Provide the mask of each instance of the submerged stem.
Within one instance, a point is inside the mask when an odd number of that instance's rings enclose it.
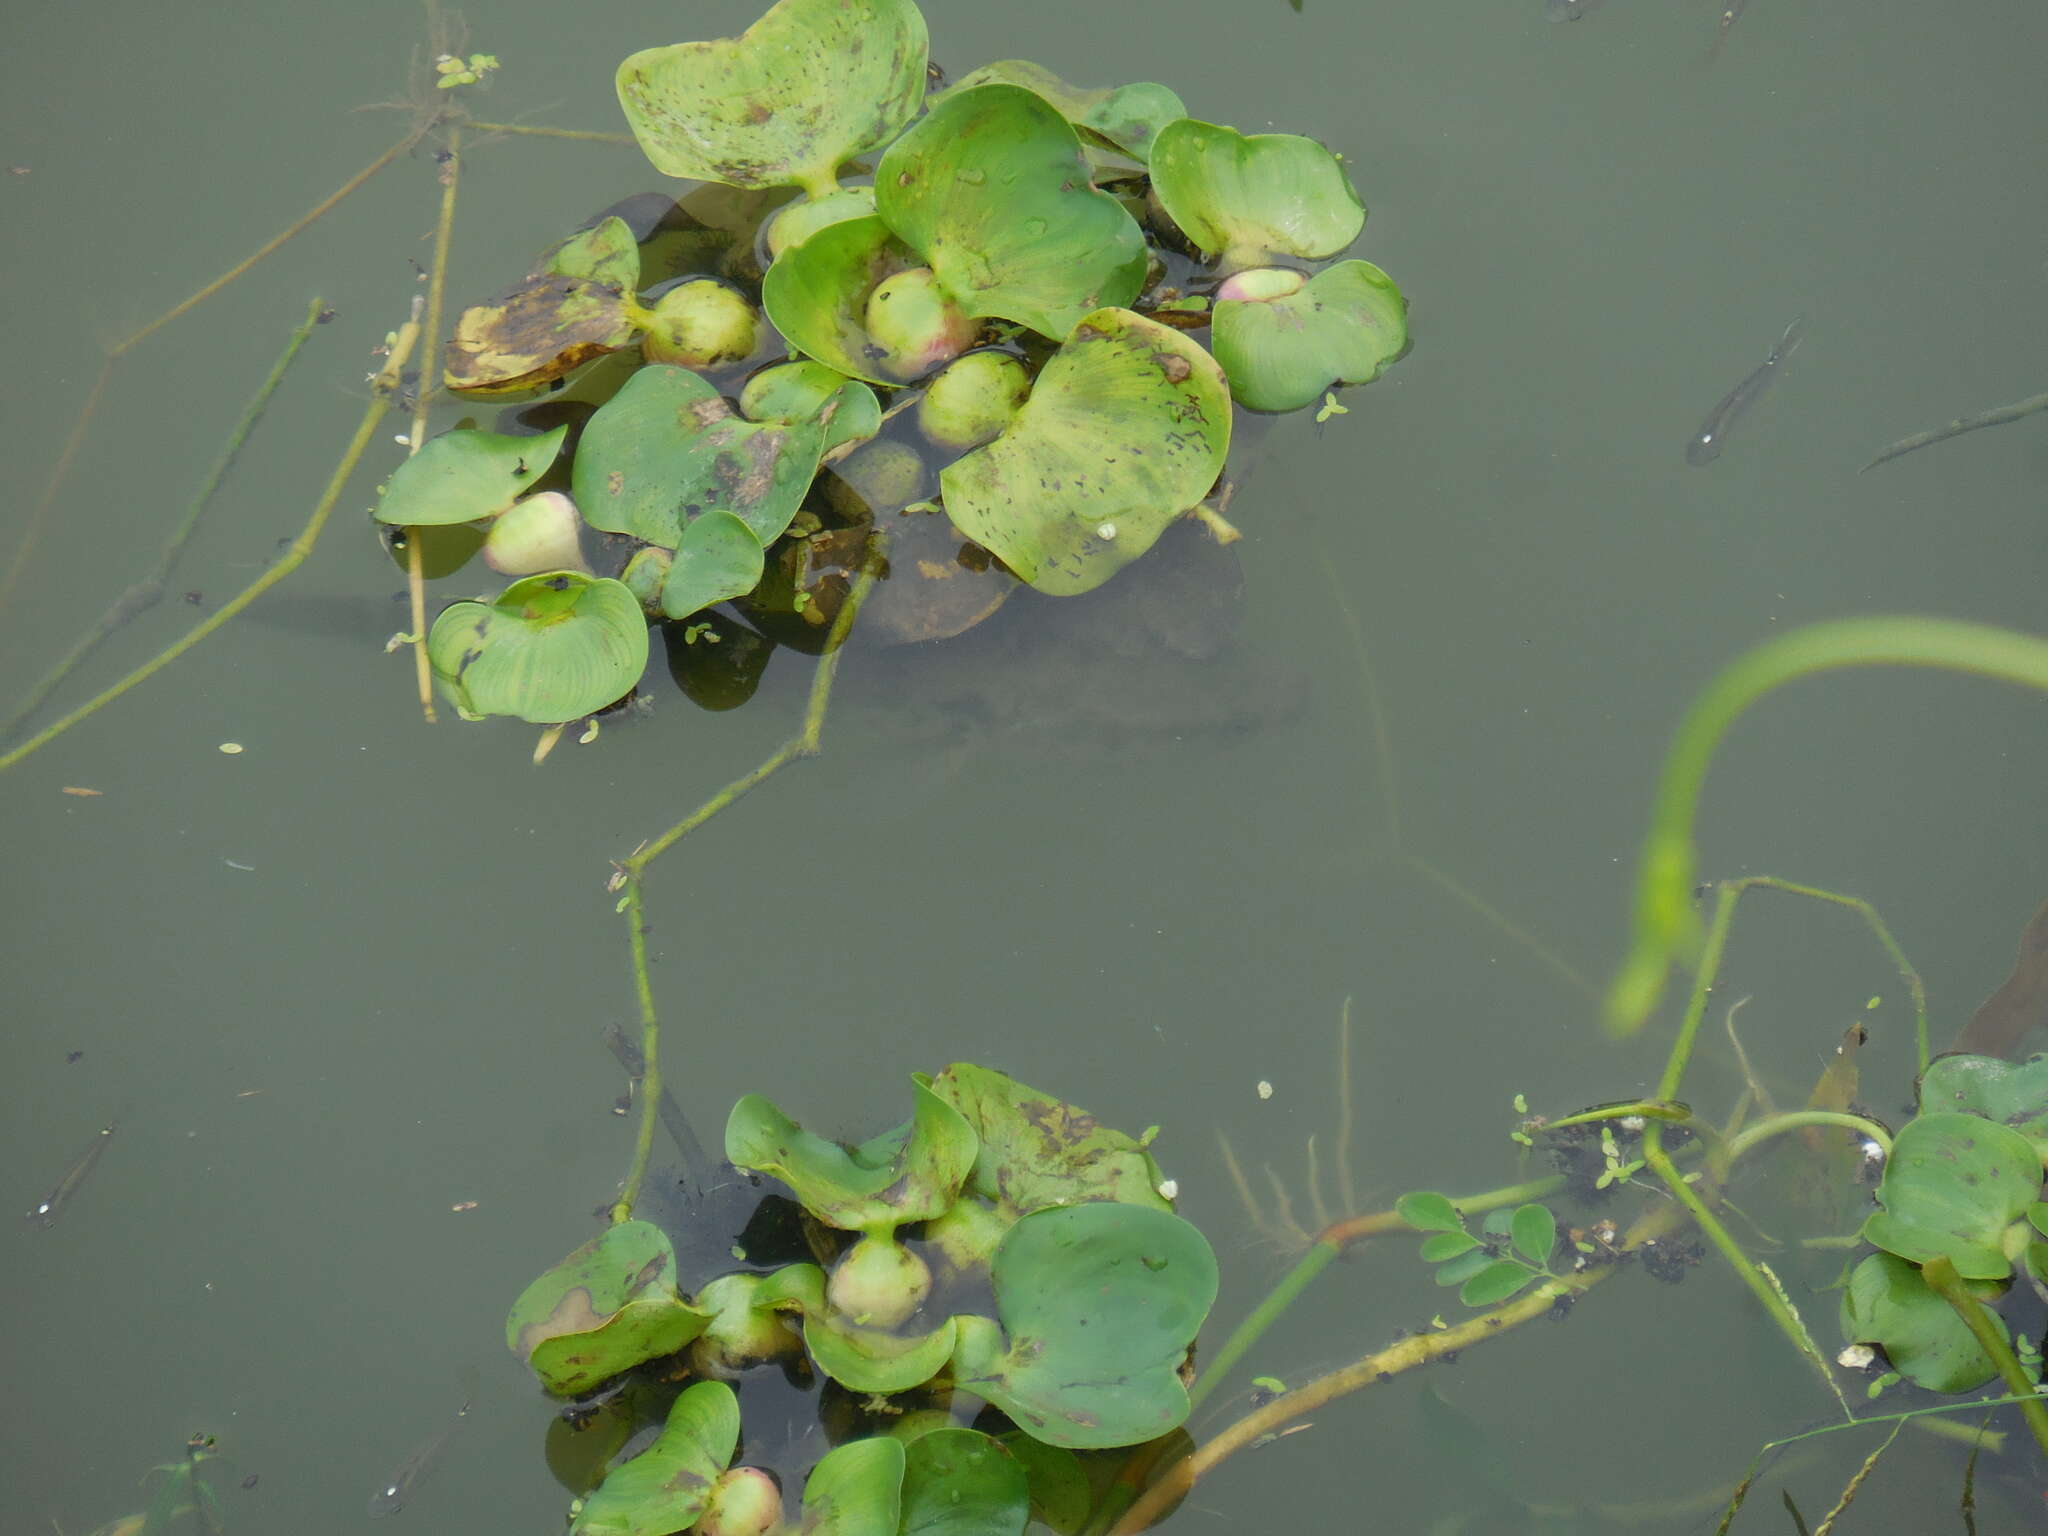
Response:
[[[166,577],[286,372],[324,310],[324,300],[315,297],[270,372],[248,404],[222,450],[148,574],[129,586],[24,698],[0,729],[2,735],[39,707],[69,671],[126,622],[161,600]]]
[[[668,830],[618,863],[614,887],[624,891],[620,905],[628,920],[631,963],[642,1028],[640,1050],[643,1066],[640,1115],[629,1172],[610,1216],[613,1223],[629,1220],[650,1160],[655,1118],[664,1096],[659,1064],[659,1021],[648,971],[643,881],[650,864],[682,838],[794,760],[819,754],[825,715],[843,643],[883,567],[886,540],[878,534],[871,536],[859,573],[828,632],[826,650],[815,671],[803,720],[798,732],[757,767],[726,786]]]
[[[0,771],[10,767],[151,676],[219,628],[294,571],[310,553],[341,492],[400,387],[403,367],[419,337],[419,297],[415,297],[413,315],[397,334],[385,364],[373,382],[372,397],[357,430],[308,521],[280,559],[227,603],[151,660],[70,713],[0,757]]]
[[[427,296],[425,341],[408,440],[410,457],[419,453],[426,442],[430,400],[439,388],[445,290],[461,165],[462,122],[458,119],[448,123],[447,150],[439,171],[442,189]],[[416,680],[424,721],[432,725],[436,720],[427,645],[422,544],[417,530],[410,530],[408,570]]]
[[[1921,1273],[1930,1288],[1948,1302],[1986,1355],[1995,1365],[2008,1389],[2019,1398],[2021,1416],[2044,1453],[2048,1453],[2048,1402],[2044,1402],[2013,1353],[2002,1332],[1964,1284],[1952,1261],[1940,1254],[1921,1265]]]

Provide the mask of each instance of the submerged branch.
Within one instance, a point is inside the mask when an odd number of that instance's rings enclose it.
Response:
[[[38,708],[69,672],[114,632],[162,599],[167,576],[294,358],[324,311],[324,301],[316,297],[248,406],[149,573],[129,586],[23,699],[0,730],[2,736]]]
[[[1915,433],[1893,443],[1862,467],[1865,471],[1916,450],[1969,432],[2014,421],[2048,408],[2048,392],[2006,405],[1965,418],[1959,418],[1942,427]]]
[[[610,1216],[614,1224],[629,1219],[646,1174],[652,1148],[654,1123],[665,1094],[660,1073],[658,1049],[659,1024],[648,970],[643,882],[650,865],[691,831],[736,802],[792,761],[819,755],[823,725],[843,643],[883,567],[886,541],[880,534],[871,534],[859,573],[828,632],[825,652],[815,672],[803,720],[796,734],[750,772],[733,781],[669,829],[616,864],[610,889],[624,891],[618,907],[628,918],[632,969],[642,1025],[640,1048],[643,1064],[641,1112],[629,1172]]]
[[[403,367],[420,335],[419,307],[422,301],[416,296],[412,316],[398,332],[384,366],[373,381],[370,401],[355,434],[308,521],[279,560],[242,591],[171,646],[97,696],[0,757],[0,771],[9,768],[169,664],[245,609],[267,590],[285,579],[308,557],[339,496],[401,386]]]

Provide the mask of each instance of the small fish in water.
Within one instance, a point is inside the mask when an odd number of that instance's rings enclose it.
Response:
[[[379,1518],[395,1515],[402,1509],[416,1487],[435,1470],[451,1443],[466,1421],[474,1391],[473,1387],[450,1422],[406,1457],[397,1470],[370,1498],[367,1509],[370,1517]]]
[[[1545,11],[1545,20],[1552,23],[1577,21],[1601,6],[1605,0],[1546,0]]]
[[[115,1126],[111,1123],[101,1129],[83,1155],[63,1177],[51,1193],[27,1212],[27,1220],[47,1228],[55,1226],[71,1198],[96,1166],[114,1132]]]
[[[1718,19],[1716,37],[1708,55],[1709,61],[1718,56],[1725,45],[1731,30],[1746,8],[1748,0],[1724,0]]]
[[[1718,403],[1686,446],[1685,459],[1692,466],[1704,466],[1719,457],[1725,436],[1736,420],[1764,391],[1775,378],[1778,367],[1792,352],[1803,338],[1803,314],[1791,322],[1767,358]]]

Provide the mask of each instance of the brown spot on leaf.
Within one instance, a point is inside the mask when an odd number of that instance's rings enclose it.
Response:
[[[549,1316],[523,1326],[517,1337],[515,1348],[521,1359],[529,1359],[539,1344],[556,1337],[593,1332],[605,1325],[609,1318],[595,1312],[589,1288],[580,1286],[565,1292]]]

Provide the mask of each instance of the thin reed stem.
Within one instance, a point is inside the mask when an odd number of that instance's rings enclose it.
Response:
[[[398,333],[385,365],[372,383],[372,397],[358,428],[312,514],[285,554],[256,580],[176,642],[100,694],[0,757],[0,770],[8,769],[166,666],[252,604],[265,591],[287,578],[308,556],[345,485],[400,388],[403,366],[417,341],[420,329],[417,312]]]
[[[161,600],[168,574],[288,368],[324,311],[324,301],[316,297],[231,433],[225,445],[148,574],[129,586],[25,697],[0,728],[1,738],[39,707],[68,673],[110,635]]]

